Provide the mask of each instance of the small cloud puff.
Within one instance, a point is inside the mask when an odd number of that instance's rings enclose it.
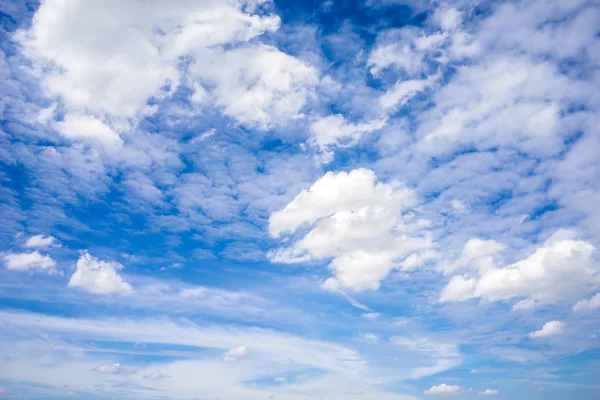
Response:
[[[553,337],[562,334],[563,330],[566,325],[563,321],[550,321],[543,326],[542,329],[530,333],[529,336],[532,339],[539,339]]]
[[[94,368],[93,371],[104,374],[119,374],[121,371],[121,367],[120,363],[116,363],[114,364],[105,364]]]
[[[424,394],[429,395],[455,395],[463,393],[463,389],[459,386],[455,386],[451,385],[442,384],[438,386],[433,386],[429,389],[424,392]]]
[[[224,357],[224,361],[233,361],[237,359],[246,355],[247,354],[247,350],[245,346],[241,345],[242,346],[235,347],[228,350]]]
[[[36,235],[29,238],[26,242],[24,246],[28,248],[46,249],[51,246],[55,246],[58,244],[55,244],[56,240],[53,236],[46,236],[39,234],[41,235]]]

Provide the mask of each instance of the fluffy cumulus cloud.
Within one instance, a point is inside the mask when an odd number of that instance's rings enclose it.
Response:
[[[532,332],[528,335],[532,339],[544,339],[553,337],[561,335],[566,325],[563,321],[550,321],[543,326],[540,330]]]
[[[433,386],[429,389],[424,392],[424,394],[429,395],[456,395],[460,394],[464,392],[459,385],[451,385],[441,384],[437,386]]]
[[[156,113],[156,107],[150,102],[167,98],[175,93],[182,84],[190,87],[193,92],[192,101],[206,105],[215,105],[240,122],[264,127],[294,117],[300,110],[319,78],[314,68],[268,45],[244,45],[264,32],[277,30],[280,24],[279,16],[260,12],[260,1],[221,1],[203,0],[199,2],[180,1],[170,5],[135,1],[125,2],[111,1],[100,7],[90,3],[75,3],[49,0],[41,3],[29,28],[19,31],[16,38],[40,75],[46,95],[61,102],[65,109],[64,117],[57,116],[56,129],[68,139],[96,141],[106,145],[117,145],[121,143],[120,133],[134,129],[138,118]],[[186,74],[180,67],[181,61],[186,58],[192,62]]]
[[[100,260],[86,252],[80,256],[76,264],[76,270],[71,277],[68,284],[71,287],[80,289],[91,293],[104,295],[115,294],[131,294],[133,290],[130,284],[124,281],[118,273],[124,266],[116,262],[109,262]]]
[[[528,257],[507,266],[497,267],[491,256],[505,248],[495,242],[476,240],[472,240],[467,243],[459,259],[454,265],[458,265],[470,272],[452,277],[441,293],[439,301],[462,301],[472,298],[481,297],[491,301],[506,300],[517,298],[526,298],[515,305],[515,309],[531,308],[536,302],[547,303],[554,303],[580,295],[600,285],[600,271],[597,263],[593,258],[594,247],[588,242],[576,239],[573,232],[560,230],[549,238]]]
[[[40,271],[49,273],[55,271],[56,262],[48,255],[43,255],[36,250],[29,253],[10,253],[3,256],[6,269],[18,271]]]
[[[282,209],[273,213],[269,220],[269,230],[273,238],[310,228],[309,232],[289,246],[275,251],[270,254],[272,260],[279,262],[295,262],[316,259],[330,259],[329,268],[335,275],[324,283],[326,288],[334,290],[344,288],[359,290],[373,290],[378,288],[382,280],[394,269],[409,269],[414,267],[411,256],[426,259],[432,243],[427,231],[428,221],[418,218],[412,211],[417,202],[414,192],[397,182],[385,183],[379,182],[372,171],[365,169],[357,169],[349,172],[328,173],[318,180],[308,189],[304,190]]]
[[[498,395],[499,393],[499,391],[494,389],[487,389],[482,392],[477,393],[482,396],[491,396]]]

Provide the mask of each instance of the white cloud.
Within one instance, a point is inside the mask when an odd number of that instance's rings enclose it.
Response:
[[[63,121],[57,123],[58,129],[62,135],[72,140],[78,140],[87,141],[85,140],[95,141],[109,146],[113,145],[120,146],[123,142],[118,134],[110,127],[96,117],[82,114],[67,114]]]
[[[478,49],[471,35],[460,28],[462,21],[462,13],[454,8],[446,7],[439,7],[429,20],[431,27],[427,29],[417,29],[413,27],[407,27],[380,32],[378,36],[376,48],[371,52],[367,63],[370,73],[378,77],[384,70],[391,69],[398,71],[402,76],[415,77],[435,73],[436,69],[433,65],[445,64],[451,60],[458,60],[476,53]]]
[[[275,379],[274,377],[274,382],[281,383],[282,383],[286,382],[286,378],[284,377],[276,377]]]
[[[230,349],[225,353],[224,357],[224,361],[233,361],[237,359],[246,355],[247,354],[247,350],[245,346],[241,345]]]
[[[50,273],[55,271],[56,262],[49,256],[40,254],[36,249],[35,251],[28,253],[11,253],[4,255],[4,260],[6,268],[10,270],[25,271],[34,270],[38,270]]]
[[[442,290],[440,294],[440,302],[455,301],[464,301],[469,299],[473,297],[473,294],[477,284],[477,280],[474,278],[470,278],[465,275],[461,276],[455,276],[451,278],[449,282]]]
[[[545,324],[540,330],[532,332],[528,335],[532,339],[542,339],[557,336],[562,334],[564,329],[566,325],[563,321],[551,321]]]
[[[504,247],[492,241],[470,240],[466,245],[458,261],[453,264],[453,268],[475,267],[476,275],[465,274],[452,277],[449,283],[444,287],[440,296],[440,301],[462,301],[472,298],[481,297],[491,301],[508,300],[518,297],[525,297],[515,306],[515,310],[529,308],[538,303],[553,303],[589,292],[590,288],[598,287],[600,283],[600,276],[597,263],[591,258],[594,248],[590,243],[574,239],[574,231],[559,230],[549,238],[529,257],[504,267],[496,267],[491,256]]]
[[[455,29],[461,25],[462,21],[462,13],[458,10],[454,8],[450,7],[441,7],[436,10],[434,18],[439,20],[440,27],[446,31],[450,31]]]
[[[268,45],[259,45],[250,47],[243,47],[213,54],[209,53],[207,58],[192,66],[192,72],[209,84],[217,86],[211,91],[217,106],[222,107],[224,114],[233,117],[243,124],[263,128],[267,128],[298,116],[307,99],[312,93],[318,81],[318,73],[313,67]]]
[[[582,300],[576,303],[573,308],[574,311],[587,311],[594,310],[600,308],[600,293],[598,293],[590,299],[588,300]]]
[[[303,260],[306,254],[312,259],[331,259],[329,267],[335,275],[324,283],[324,287],[331,290],[346,288],[357,290],[375,290],[392,269],[403,267],[402,261],[411,255],[425,251],[432,245],[427,233],[428,221],[417,219],[410,211],[410,207],[416,204],[414,193],[397,182],[387,183],[377,182],[375,174],[371,170],[357,169],[350,172],[328,173],[314,183],[308,190],[304,190],[281,210],[272,213],[268,223],[271,236],[278,237],[285,233],[292,233],[307,226],[313,227],[305,236],[288,247],[297,259]]]
[[[467,268],[473,268],[479,271],[485,271],[494,266],[493,256],[505,249],[505,246],[493,240],[484,240],[477,238],[469,240],[464,246],[459,258],[455,261],[442,264],[443,271],[447,273],[460,269]]]
[[[494,389],[486,389],[485,391],[477,393],[482,396],[487,396],[498,395],[499,393],[499,391]]]
[[[528,310],[534,309],[536,305],[536,301],[532,299],[524,299],[514,304],[512,308],[513,311]]]
[[[114,364],[106,364],[98,366],[93,370],[97,372],[104,374],[117,374],[121,373],[121,367],[120,363],[116,363]]]
[[[380,97],[379,104],[384,111],[392,111],[396,108],[404,106],[408,101],[434,83],[435,79],[429,78],[430,79],[418,80],[409,80],[396,82],[395,86]]]
[[[94,294],[103,294],[105,295],[117,293],[122,294],[132,294],[132,287],[119,276],[117,271],[124,267],[116,262],[108,262],[100,260],[86,252],[79,257],[76,266],[76,270],[69,280],[69,287],[79,288]]]
[[[226,0],[217,2],[210,0],[169,4],[152,4],[142,1],[123,2],[115,0],[105,1],[101,6],[48,0],[41,3],[30,27],[19,31],[15,37],[38,71],[46,96],[61,100],[67,111],[65,120],[58,124],[59,131],[72,140],[91,139],[106,144],[121,144],[119,132],[135,128],[138,118],[155,113],[157,106],[148,104],[149,99],[162,100],[172,95],[182,83],[194,88],[193,101],[205,107],[214,101],[224,112],[242,123],[264,127],[296,116],[318,81],[318,75],[314,68],[272,47],[261,44],[243,47],[245,43],[267,31],[278,30],[280,22],[279,16],[265,14],[255,1]],[[178,66],[181,56],[192,62],[185,77]]]
[[[321,118],[311,123],[310,127],[311,137],[308,143],[314,145],[323,153],[323,160],[327,162],[333,160],[333,147],[347,147],[356,144],[361,137],[366,133],[374,132],[382,128],[386,124],[386,119],[378,119],[363,123],[356,124],[347,122],[342,115],[337,114]]]
[[[423,117],[424,122],[419,128],[419,135],[422,139],[418,146],[419,150],[432,154],[444,154],[466,144],[471,145],[481,150],[497,147],[517,145],[525,152],[536,156],[553,154],[563,147],[561,142],[568,119],[564,119],[564,109],[571,104],[578,103],[577,94],[569,85],[580,86],[579,82],[571,82],[550,63],[534,62],[525,57],[493,58],[471,66],[466,66],[458,69],[458,75],[448,84],[442,87],[434,96],[435,105]],[[501,131],[503,136],[497,136]]]
[[[429,389],[424,392],[424,394],[429,395],[455,395],[460,394],[464,392],[461,388],[460,386],[442,384],[437,386],[433,386]]]
[[[32,248],[46,249],[54,244],[56,239],[52,236],[46,236],[39,234],[41,235],[36,235],[29,238],[25,243],[25,247]]]

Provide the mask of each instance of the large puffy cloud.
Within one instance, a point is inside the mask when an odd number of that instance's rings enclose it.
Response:
[[[411,210],[417,203],[413,191],[396,182],[388,183],[378,182],[374,173],[366,169],[357,169],[349,172],[328,173],[313,184],[308,190],[304,190],[281,210],[272,213],[269,222],[269,229],[272,236],[277,237],[310,226],[310,232],[290,246],[270,253],[272,260],[280,262],[296,262],[311,259],[331,259],[329,266],[335,276],[325,281],[325,287],[330,289],[351,288],[356,290],[377,289],[384,278],[395,268],[411,268],[425,261],[431,254],[428,250],[432,244],[426,230],[428,222],[417,218]]]
[[[116,293],[123,294],[128,294],[132,293],[132,289],[131,285],[124,281],[117,271],[124,267],[116,262],[109,262],[100,260],[92,256],[88,253],[84,253],[79,258],[76,265],[76,270],[69,280],[69,286],[87,291],[91,293],[107,295]]]
[[[10,253],[3,256],[6,268],[10,270],[25,271],[34,270],[38,270],[46,272],[54,272],[56,263],[50,256],[41,254],[36,250],[29,253]]]
[[[156,113],[158,102],[172,95],[182,83],[194,90],[192,100],[201,104],[208,100],[223,108],[224,112],[243,123],[264,126],[295,117],[318,78],[313,68],[270,46],[260,45],[237,47],[268,31],[278,30],[280,17],[262,12],[259,6],[264,1],[204,0],[197,2],[183,0],[170,3],[112,0],[104,3],[45,0],[35,13],[31,26],[18,32],[15,37],[21,45],[24,54],[35,63],[46,95],[64,105],[64,121],[60,115],[62,109],[50,107],[43,119],[58,118],[57,130],[69,139],[99,141],[105,144],[121,143],[120,134],[135,128],[138,118]],[[187,76],[179,65],[183,58],[192,63]]]
[[[440,301],[460,301],[480,297],[490,301],[507,300],[523,298],[514,308],[529,308],[534,302],[551,303],[572,299],[583,294],[600,285],[600,277],[598,265],[591,256],[595,247],[585,241],[575,239],[574,231],[560,230],[549,238],[529,257],[504,267],[497,267],[490,256],[504,247],[492,241],[472,240],[468,242],[461,256],[456,264],[465,266],[470,272],[452,277],[440,294]]]

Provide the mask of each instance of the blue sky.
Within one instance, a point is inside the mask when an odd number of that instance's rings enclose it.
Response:
[[[121,1],[0,1],[0,222],[0,397],[14,399],[148,399],[415,400],[449,396],[458,399],[596,399],[600,394],[600,266],[599,262],[600,140],[600,5],[599,1],[373,0],[284,1],[270,0]]]

